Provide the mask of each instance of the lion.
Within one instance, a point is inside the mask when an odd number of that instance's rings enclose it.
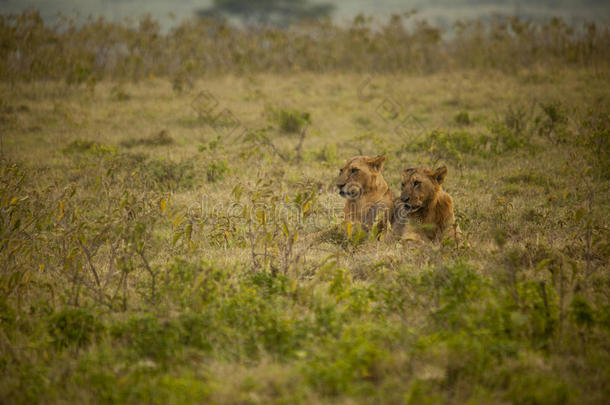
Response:
[[[371,230],[376,224],[378,233],[385,232],[388,228],[394,206],[392,193],[381,172],[386,156],[369,157],[365,156],[356,156],[347,160],[341,169],[336,183],[340,196],[346,199],[344,210],[345,221],[359,224],[366,230]]]
[[[394,202],[394,209],[391,221],[393,234],[402,238],[422,240],[440,241],[448,230],[453,229],[457,235],[458,228],[454,218],[452,197],[443,190],[442,185],[447,174],[447,168],[444,166],[432,171],[429,167],[408,168],[402,172],[401,195]]]

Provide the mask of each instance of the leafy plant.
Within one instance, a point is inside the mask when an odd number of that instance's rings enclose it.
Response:
[[[92,343],[95,339],[100,337],[101,332],[104,330],[104,326],[91,311],[81,308],[67,308],[51,316],[49,323],[49,333],[57,347],[63,348],[71,346],[81,347]]]
[[[471,120],[470,116],[468,112],[463,111],[454,116],[454,120],[457,124],[462,125],[469,125],[471,124]]]
[[[152,159],[144,162],[142,169],[157,186],[161,190],[189,189],[193,187],[195,180],[195,170],[192,161],[188,160],[177,162],[165,159]]]
[[[297,110],[283,109],[279,108],[275,109],[272,108],[270,112],[275,122],[278,124],[281,131],[286,133],[293,134],[299,133],[306,125],[311,124],[311,117],[310,113]]]
[[[121,145],[127,148],[131,148],[137,146],[166,146],[171,144],[175,141],[173,139],[166,130],[163,130],[149,137],[140,138],[132,139],[128,139],[121,142]]]
[[[542,114],[536,118],[536,122],[538,125],[538,130],[539,134],[556,143],[565,141],[567,134],[567,119],[564,111],[559,102],[549,102],[541,104]]]
[[[222,160],[218,160],[208,163],[206,170],[206,174],[208,182],[212,183],[223,180],[228,170],[228,165],[226,161]]]

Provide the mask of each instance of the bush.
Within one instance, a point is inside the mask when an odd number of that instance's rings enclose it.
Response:
[[[560,102],[553,101],[541,104],[542,114],[536,118],[536,123],[538,126],[538,132],[539,134],[555,143],[560,142],[565,142],[569,136],[567,129],[567,116]]]
[[[296,110],[282,109],[272,109],[272,116],[279,126],[280,130],[283,132],[291,134],[300,133],[304,126],[311,123],[311,117],[309,112],[304,112]]]
[[[330,145],[325,145],[320,148],[311,150],[307,152],[307,159],[312,160],[329,163],[333,164],[339,161],[339,152],[336,144],[328,144]]]
[[[523,148],[527,148],[528,151],[533,151],[534,149],[530,147],[530,140],[527,133],[525,133],[512,129],[512,130],[504,124],[499,122],[495,122],[490,125],[490,130],[492,137],[490,140],[490,149],[493,153],[498,154]]]
[[[183,309],[194,311],[202,311],[209,304],[219,299],[223,284],[227,282],[226,280],[227,276],[225,272],[211,265],[204,262],[193,263],[183,260],[178,259],[169,265],[162,281],[161,290],[163,295],[171,302]]]
[[[509,391],[506,396],[509,401],[525,405],[541,405],[564,404],[570,403],[570,388],[567,384],[553,376],[549,376],[542,372],[534,373],[530,372],[525,374],[519,373],[515,373],[511,378]]]
[[[86,309],[80,308],[67,308],[51,316],[48,327],[49,333],[56,347],[61,348],[66,348],[71,346],[82,347],[91,343],[98,338],[105,328],[103,323],[99,321],[93,313]]]
[[[468,157],[485,156],[487,153],[485,147],[489,140],[489,138],[483,135],[476,135],[465,131],[447,132],[438,130],[434,130],[422,139],[406,146],[407,151],[416,152],[426,151],[441,159],[453,160],[459,162],[466,162]]]
[[[208,352],[212,350],[211,336],[214,330],[214,325],[211,318],[208,314],[202,314],[190,312],[184,312],[180,315],[179,320],[182,330],[181,332],[180,343],[187,346],[196,348]]]
[[[377,325],[354,325],[344,330],[340,337],[336,340],[331,339],[323,340],[323,347],[304,365],[304,371],[309,383],[326,395],[333,396],[344,394],[359,395],[371,390],[374,383],[383,377],[384,364],[391,355],[385,348],[383,344],[383,331],[375,331]]]
[[[589,109],[580,123],[580,134],[587,148],[590,155],[589,159],[596,170],[599,177],[605,179],[610,179],[610,113],[605,107]]]
[[[455,116],[454,119],[455,122],[460,125],[470,125],[471,123],[471,119],[469,113],[467,112],[462,111]]]
[[[152,159],[143,163],[142,166],[144,173],[150,177],[159,189],[164,190],[176,190],[191,189],[195,183],[195,172],[193,163],[189,160],[175,162],[163,159]]]
[[[221,302],[217,308],[216,316],[231,328],[224,345],[234,356],[255,359],[260,357],[262,349],[280,359],[292,358],[303,342],[308,332],[308,321],[304,319],[299,319],[298,315],[287,310],[282,299],[270,300],[264,298],[251,288],[243,287],[234,295]],[[239,346],[235,346],[235,342],[239,342]]]
[[[222,160],[211,161],[207,166],[206,171],[207,181],[211,183],[217,182],[223,180],[225,176],[229,169],[226,161]]]
[[[156,134],[148,137],[129,139],[121,141],[121,145],[127,148],[131,148],[137,146],[166,146],[171,144],[175,141],[173,139],[166,130],[162,130]]]
[[[174,321],[170,320],[160,321],[157,316],[151,315],[133,316],[126,321],[115,324],[111,327],[112,337],[129,349],[128,356],[138,359],[143,358],[153,360],[159,363],[163,366],[167,366],[174,358],[180,347],[180,326]]]
[[[96,155],[112,154],[116,153],[115,148],[93,141],[86,140],[76,139],[63,148],[62,151],[64,154],[69,155],[83,153],[90,153]]]

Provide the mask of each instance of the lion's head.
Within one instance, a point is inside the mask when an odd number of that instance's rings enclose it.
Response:
[[[400,201],[407,210],[411,212],[415,212],[428,206],[433,199],[438,195],[441,190],[441,186],[447,174],[447,168],[445,166],[432,170],[426,167],[410,168],[405,169],[402,174],[401,192]]]
[[[341,196],[350,200],[355,200],[365,195],[379,185],[382,179],[381,170],[386,157],[381,155],[374,158],[363,156],[357,156],[348,159],[344,166],[340,169],[339,176],[336,183]]]

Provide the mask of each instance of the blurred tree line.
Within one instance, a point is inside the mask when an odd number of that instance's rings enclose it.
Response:
[[[233,25],[222,19],[200,18],[185,21],[167,33],[162,32],[160,24],[149,17],[142,18],[137,25],[90,18],[84,25],[65,18],[55,25],[46,25],[37,12],[25,12],[18,15],[0,16],[0,78],[5,81],[46,79],[65,80],[69,83],[93,83],[103,79],[120,79],[137,80],[154,75],[180,80],[225,73],[310,71],[377,72],[409,72],[423,74],[456,69],[494,69],[509,73],[540,66],[591,68],[596,71],[607,69],[610,58],[610,35],[607,29],[591,23],[577,26],[556,18],[546,22],[535,22],[515,17],[499,17],[457,22],[452,36],[443,36],[443,30],[415,17],[410,13],[392,16],[387,22],[380,24],[360,14],[348,25],[335,25],[328,19],[295,21],[285,28],[272,24],[249,26]],[[290,20],[298,18],[293,14],[285,14],[275,11],[266,16],[261,13],[248,14],[247,21],[269,21],[272,15],[285,16]],[[322,13],[319,8],[311,9],[301,0],[300,16]],[[270,4],[289,4],[288,0],[270,0]],[[222,0],[223,7],[229,7],[230,1]]]
[[[247,25],[273,25],[285,27],[292,23],[305,19],[315,19],[329,16],[335,7],[330,4],[311,4],[306,0],[214,0],[213,5],[208,8],[199,10],[197,14],[201,17],[216,17],[229,16],[238,18]]]

